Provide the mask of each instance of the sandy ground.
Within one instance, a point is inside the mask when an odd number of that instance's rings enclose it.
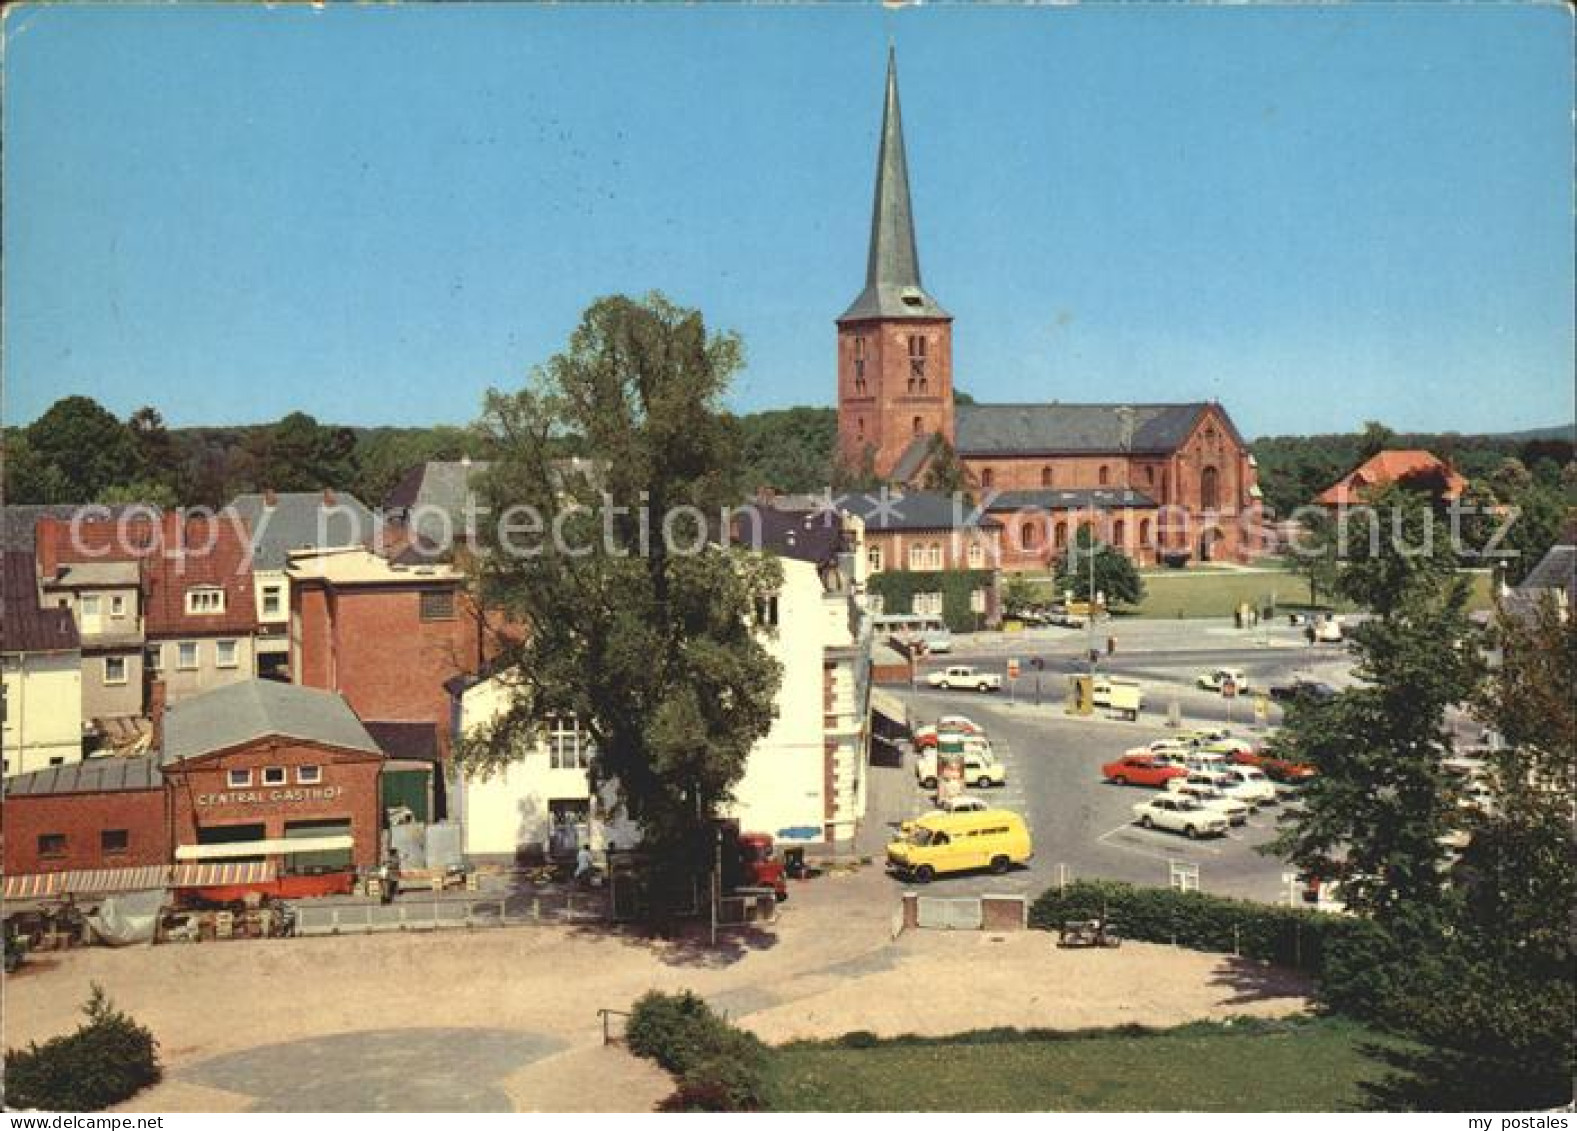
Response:
[[[1171,1024],[1204,1017],[1284,1014],[1306,1008],[1305,985],[1293,976],[1229,958],[1131,942],[1116,950],[1058,951],[1049,935],[909,932],[892,943],[888,931],[896,893],[884,877],[870,872],[800,888],[775,930],[732,936],[721,950],[594,930],[548,927],[181,945],[40,955],[5,983],[3,1030],[9,1048],[70,1030],[93,981],[159,1038],[169,1078],[134,1103],[141,1110],[236,1110],[254,1097],[222,1092],[183,1078],[183,1070],[215,1056],[333,1034],[399,1029],[511,1030],[541,1035],[563,1050],[526,1065],[499,1083],[520,1110],[643,1110],[666,1094],[670,1082],[648,1064],[602,1044],[598,1008],[624,1009],[647,988],[694,990],[768,1040],[837,1035],[854,1029],[937,1034],[1001,1025],[1065,1028],[1127,1023]]]

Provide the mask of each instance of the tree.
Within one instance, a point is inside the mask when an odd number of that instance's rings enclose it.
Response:
[[[160,498],[175,500],[167,505],[174,505],[185,497],[187,485],[187,476],[183,458],[159,411],[151,406],[143,406],[132,413],[126,424],[135,440],[139,454],[141,483],[130,482],[133,478],[128,475],[128,485],[140,487],[144,484],[150,485]],[[109,501],[101,496],[100,501]]]
[[[25,430],[30,450],[42,466],[39,477],[50,484],[50,490],[65,497],[46,501],[85,502],[95,500],[105,488],[141,473],[141,456],[131,430],[95,400],[77,394],[57,401]]]
[[[739,418],[746,489],[766,487],[786,492],[814,492],[826,489],[832,481],[834,456],[837,439],[837,414],[835,408],[798,407],[744,415]]]
[[[1359,436],[1358,453],[1360,462],[1368,460],[1391,446],[1396,441],[1396,432],[1379,421],[1366,421]]]
[[[255,488],[281,491],[313,491],[329,488],[343,488],[355,478],[355,433],[349,429],[323,426],[309,414],[294,411],[269,428],[248,438],[247,451],[251,459],[251,479]]]
[[[1014,573],[1009,576],[1004,584],[1002,592],[1002,602],[1004,614],[1009,617],[1015,617],[1040,603],[1041,598],[1035,586],[1022,573]]]
[[[25,429],[5,429],[3,436],[4,480],[4,501],[10,505],[61,503],[71,501],[71,488],[60,470],[39,455],[29,441]]]
[[[1104,597],[1108,608],[1121,604],[1136,605],[1144,600],[1143,581],[1131,559],[1112,546],[1096,541],[1091,527],[1085,526],[1080,528],[1072,546],[1059,562],[1055,582],[1056,590],[1060,593],[1071,590],[1078,601],[1090,600],[1091,558],[1093,553],[1094,591]]]
[[[1445,896],[1443,839],[1450,832],[1456,806],[1441,762],[1451,749],[1445,711],[1471,694],[1479,671],[1467,614],[1468,584],[1457,572],[1448,531],[1423,498],[1394,485],[1372,500],[1377,512],[1395,522],[1369,543],[1353,542],[1338,585],[1341,593],[1376,614],[1353,631],[1359,683],[1327,703],[1291,709],[1284,729],[1272,743],[1283,757],[1314,766],[1318,772],[1304,788],[1302,813],[1279,834],[1273,849],[1314,875],[1343,876],[1344,901],[1354,910],[1409,935],[1438,928]]]
[[[1310,509],[1305,510],[1302,517],[1300,534],[1290,553],[1291,571],[1308,581],[1310,607],[1321,607],[1322,598],[1334,597],[1339,574],[1338,543],[1335,523],[1327,511]]]
[[[597,750],[591,769],[593,785],[611,784],[624,811],[642,826],[643,846],[670,877],[705,867],[711,821],[742,776],[751,749],[771,728],[781,670],[766,648],[771,597],[782,582],[777,560],[709,543],[710,523],[740,500],[737,425],[720,401],[741,361],[740,341],[731,334],[708,334],[701,315],[655,296],[601,298],[586,310],[566,349],[535,371],[529,386],[515,393],[489,392],[483,424],[495,455],[478,491],[495,516],[514,506],[516,518],[535,513],[544,536],[525,540],[505,526],[485,523],[474,569],[484,600],[514,627],[499,638],[500,662],[515,680],[508,709],[493,723],[463,738],[457,755],[465,766],[491,768],[514,759],[552,717],[572,716],[590,733]],[[567,434],[583,437],[590,461],[570,469],[552,458],[553,442]]]
[[[959,460],[953,447],[942,434],[936,433],[931,437],[923,482],[923,489],[949,495],[962,494],[967,497],[969,482],[966,470]]]

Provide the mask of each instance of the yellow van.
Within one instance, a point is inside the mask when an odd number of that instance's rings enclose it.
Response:
[[[915,820],[902,837],[889,844],[887,854],[888,869],[917,883],[928,883],[935,875],[981,869],[1003,874],[1014,865],[1026,863],[1033,855],[1032,841],[1025,822],[1020,815],[1004,809],[988,809],[974,812],[938,812],[927,814]]]

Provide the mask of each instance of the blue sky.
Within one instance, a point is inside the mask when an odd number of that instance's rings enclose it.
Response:
[[[488,386],[511,387],[560,346],[594,296],[658,288],[744,336],[749,361],[732,399],[739,410],[833,402],[833,320],[861,287],[886,41],[896,41],[926,286],[955,316],[955,380],[982,401],[1221,399],[1247,434],[1351,429],[1373,417],[1404,429],[1500,430],[1570,422],[1573,407],[1572,20],[1559,5],[882,8],[235,7],[10,8],[5,23],[4,360],[6,420],[24,423],[65,393],[89,393],[120,414],[152,402],[175,424],[265,421],[299,408],[339,424],[465,423]]]

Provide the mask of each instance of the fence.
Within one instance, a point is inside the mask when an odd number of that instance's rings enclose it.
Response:
[[[444,898],[428,900],[401,899],[387,904],[373,902],[324,904],[304,901],[294,903],[296,936],[305,936],[449,929],[465,929],[598,920],[609,918],[607,897],[597,893],[545,892],[528,896]]]

